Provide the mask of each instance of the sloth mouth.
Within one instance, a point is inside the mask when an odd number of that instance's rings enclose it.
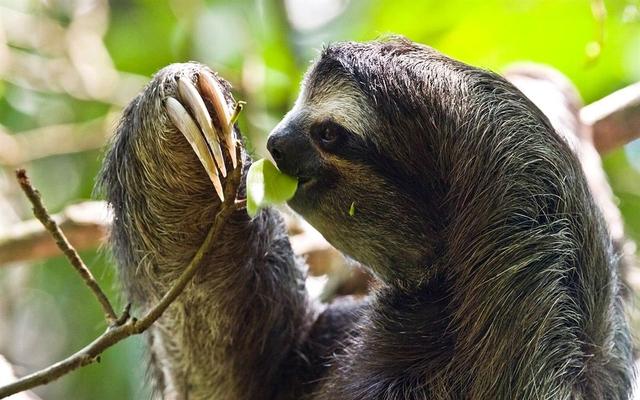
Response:
[[[317,180],[313,177],[309,176],[299,176],[298,179],[298,183],[299,187],[306,190],[307,189],[313,185],[316,181]]]

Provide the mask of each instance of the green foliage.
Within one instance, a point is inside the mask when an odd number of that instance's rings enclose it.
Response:
[[[247,212],[252,218],[256,215],[259,209],[269,206],[283,203],[293,197],[297,188],[298,181],[294,178],[282,173],[269,159],[260,159],[252,164],[249,169],[247,176]]]

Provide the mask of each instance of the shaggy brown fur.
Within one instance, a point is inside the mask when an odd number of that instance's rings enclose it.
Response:
[[[452,60],[429,48],[400,39],[366,43],[343,43],[329,46],[309,71],[295,107],[272,133],[268,146],[280,168],[302,182],[290,205],[314,225],[340,250],[367,265],[379,280],[379,288],[364,304],[345,299],[324,309],[308,302],[303,283],[303,264],[294,257],[278,214],[266,209],[253,220],[239,210],[194,282],[149,334],[157,387],[166,399],[568,399],[627,399],[633,374],[631,348],[620,292],[616,255],[576,157],[541,112],[514,87],[499,76]],[[182,64],[164,68],[125,112],[102,173],[101,183],[115,211],[113,247],[127,291],[137,305],[145,307],[159,297],[191,258],[206,233],[219,204],[207,176],[183,137],[169,121],[162,106],[164,98],[175,93],[177,75],[195,79],[199,64]],[[355,215],[348,213],[355,201]]]

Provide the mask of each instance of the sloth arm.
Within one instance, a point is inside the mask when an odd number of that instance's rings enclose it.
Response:
[[[338,350],[340,341],[358,317],[359,304],[346,300],[323,309],[308,299],[304,284],[306,266],[292,251],[283,221],[278,212],[271,209],[263,210],[252,220],[242,208],[232,214],[224,227],[220,240],[213,244],[193,281],[147,333],[151,381],[157,395],[166,399],[246,399],[299,398],[314,389],[314,384],[325,374],[328,363],[323,361]],[[125,292],[130,301],[141,310],[148,309],[164,294],[189,262],[205,238],[220,204],[210,178],[185,138],[167,113],[166,102],[169,97],[177,98],[187,110],[194,105],[181,98],[177,83],[179,78],[185,79],[198,89],[199,73],[215,74],[201,64],[173,64],[158,72],[150,83],[126,108],[106,156],[98,183],[113,209],[114,219],[111,235],[111,245]],[[243,150],[244,167],[240,195],[244,195],[244,182],[251,159]],[[228,106],[233,104],[228,84],[219,79]],[[228,171],[233,168],[224,145]],[[210,103],[206,104],[211,116],[215,113]]]

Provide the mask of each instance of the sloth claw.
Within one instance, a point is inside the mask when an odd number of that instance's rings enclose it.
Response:
[[[232,161],[233,168],[237,168],[236,144],[233,135],[233,129],[229,110],[221,88],[217,81],[210,74],[203,70],[198,73],[198,82],[201,93],[209,99],[212,104],[221,126],[223,138]]]
[[[189,143],[208,174],[217,194],[221,201],[224,201],[224,197],[222,185],[213,157],[200,129],[189,113],[178,100],[173,97],[168,97],[165,101],[165,106],[168,115],[172,122],[185,137]]]
[[[227,172],[220,141],[224,140],[225,146],[228,151],[234,170],[237,166],[237,144],[233,135],[232,116],[229,110],[221,87],[211,74],[201,69],[198,73],[198,90],[189,77],[181,76],[177,78],[177,92],[179,99],[168,97],[165,101],[165,107],[170,119],[187,140],[205,169],[221,201],[224,201],[223,188],[219,174],[226,178]],[[215,127],[204,100],[204,97],[210,102],[216,115],[220,128]],[[241,103],[235,108],[241,109]]]
[[[226,177],[227,173],[217,132],[214,129],[212,121],[205,104],[202,98],[189,78],[183,77],[178,78],[178,92],[181,98],[188,106],[195,118],[212,152],[217,165],[223,177]]]

